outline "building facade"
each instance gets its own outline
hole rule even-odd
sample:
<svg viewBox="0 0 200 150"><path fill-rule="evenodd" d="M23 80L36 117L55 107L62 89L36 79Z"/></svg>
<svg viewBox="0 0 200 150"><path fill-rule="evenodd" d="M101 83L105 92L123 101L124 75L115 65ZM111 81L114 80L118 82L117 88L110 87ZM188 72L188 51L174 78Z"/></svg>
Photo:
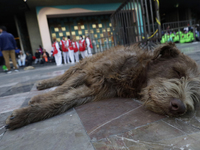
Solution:
<svg viewBox="0 0 200 150"><path fill-rule="evenodd" d="M113 43L113 39L111 35L113 34L111 29L112 25L110 21L110 15L119 7L121 3L109 3L107 4L101 4L79 5L67 5L53 6L49 7L49 6L36 7L36 17L28 11L26 14L27 24L30 40L31 46L33 51L38 48L38 45L42 45L46 50L50 52L52 48L52 39L55 38L60 41L64 35L66 37L69 36L75 40L79 40L79 36L82 35L84 36L89 34L91 39L100 39L92 42L96 43L94 50L96 51L100 51L105 47L111 47L108 45Z"/></svg>
<svg viewBox="0 0 200 150"><path fill-rule="evenodd" d="M124 0L97 0L93 1L87 0L75 0L71 1L61 0L55 0L57 1L50 0L46 1L42 0L1 0L0 5L0 25L4 25L8 27L8 32L13 33L16 38L19 47L24 51L29 51L33 53L40 45L48 51L51 52L52 38L56 37L57 41L61 40L62 36L71 36L71 38L78 40L79 36L89 34L92 40L94 39L93 43L96 45L94 49L96 51L102 51L103 49L111 47L114 41L113 37L112 26L110 19L111 14L117 10ZM160 9L161 23L194 19L199 20L200 12L198 8L200 1L193 0L189 2L186 0L179 1L170 0L168 1L160 0ZM140 5L138 2L137 6L139 6L135 17L141 19L134 20L133 24L136 26L143 25L137 20L142 20L142 15ZM137 33L143 33L142 27ZM135 1L129 1L132 2L137 2Z"/></svg>

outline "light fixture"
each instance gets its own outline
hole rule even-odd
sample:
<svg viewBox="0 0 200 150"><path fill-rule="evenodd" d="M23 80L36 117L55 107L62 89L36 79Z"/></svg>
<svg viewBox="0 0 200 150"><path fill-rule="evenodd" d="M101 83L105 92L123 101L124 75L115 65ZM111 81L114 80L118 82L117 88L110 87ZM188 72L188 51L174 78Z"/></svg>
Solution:
<svg viewBox="0 0 200 150"><path fill-rule="evenodd" d="M24 0L25 3L27 0Z"/></svg>

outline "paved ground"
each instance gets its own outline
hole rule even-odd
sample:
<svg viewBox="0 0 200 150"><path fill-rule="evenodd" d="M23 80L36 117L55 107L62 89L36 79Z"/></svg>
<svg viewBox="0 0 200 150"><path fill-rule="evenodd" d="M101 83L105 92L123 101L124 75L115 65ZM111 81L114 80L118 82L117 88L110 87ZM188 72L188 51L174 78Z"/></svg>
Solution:
<svg viewBox="0 0 200 150"><path fill-rule="evenodd" d="M196 111L179 118L170 118L153 113L147 110L139 103L135 100L131 99L112 99L86 104L72 109L65 113L43 121L29 125L13 131L5 131L4 127L7 116L15 109L26 106L30 98L41 93L45 93L55 89L55 88L42 91L37 91L35 87L35 82L39 80L53 77L64 73L71 65L60 66L62 67L51 66L28 71L20 71L19 73L5 74L0 73L0 150L82 150L152 150L170 149L185 150L200 150L200 105L198 105ZM200 43L191 43L182 45L180 44L177 45L182 51L193 58L200 64Z"/></svg>

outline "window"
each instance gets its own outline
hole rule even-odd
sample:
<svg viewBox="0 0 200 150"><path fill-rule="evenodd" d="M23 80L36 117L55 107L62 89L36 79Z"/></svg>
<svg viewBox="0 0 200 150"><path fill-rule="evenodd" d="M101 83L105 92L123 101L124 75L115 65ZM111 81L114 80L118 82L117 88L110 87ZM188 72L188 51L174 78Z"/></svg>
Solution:
<svg viewBox="0 0 200 150"><path fill-rule="evenodd" d="M56 32L59 32L59 29L58 28L54 28L55 33Z"/></svg>
<svg viewBox="0 0 200 150"><path fill-rule="evenodd" d="M63 35L63 33L59 33L59 36L62 37Z"/></svg>
<svg viewBox="0 0 200 150"><path fill-rule="evenodd" d="M60 42L60 38L56 38L57 41Z"/></svg>
<svg viewBox="0 0 200 150"><path fill-rule="evenodd" d="M72 31L72 35L76 35L75 31Z"/></svg>
<svg viewBox="0 0 200 150"><path fill-rule="evenodd" d="M69 36L70 36L70 32L66 32L66 35Z"/></svg>
<svg viewBox="0 0 200 150"><path fill-rule="evenodd" d="M99 28L102 28L102 24L99 24Z"/></svg>
<svg viewBox="0 0 200 150"><path fill-rule="evenodd" d="M63 30L61 31L66 31L66 28L64 27L60 28Z"/></svg>
<svg viewBox="0 0 200 150"><path fill-rule="evenodd" d="M54 33L53 32L52 37L56 37L56 33Z"/></svg>
<svg viewBox="0 0 200 150"><path fill-rule="evenodd" d="M94 24L93 23L92 28L96 28L96 24Z"/></svg>
<svg viewBox="0 0 200 150"><path fill-rule="evenodd" d="M74 26L74 30L78 30L78 26Z"/></svg>
<svg viewBox="0 0 200 150"><path fill-rule="evenodd" d="M85 26L83 25L81 25L81 29L85 29Z"/></svg>
<svg viewBox="0 0 200 150"><path fill-rule="evenodd" d="M78 31L78 34L81 35L82 35L82 31Z"/></svg>

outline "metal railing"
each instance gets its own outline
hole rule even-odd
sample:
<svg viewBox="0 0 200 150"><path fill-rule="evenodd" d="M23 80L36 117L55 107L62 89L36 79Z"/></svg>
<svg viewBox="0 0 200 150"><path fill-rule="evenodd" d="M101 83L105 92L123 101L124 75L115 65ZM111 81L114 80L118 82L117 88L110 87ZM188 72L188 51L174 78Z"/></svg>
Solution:
<svg viewBox="0 0 200 150"><path fill-rule="evenodd" d="M135 43L141 43L142 46L149 49L157 43L161 37L161 26L159 12L159 1L157 0L127 0L112 14L111 19L112 24L113 28L114 40L114 45L129 45Z"/></svg>
<svg viewBox="0 0 200 150"><path fill-rule="evenodd" d="M102 52L107 50L110 49L110 48L115 46L113 40L110 38L113 38L113 36L108 36L106 37L105 37L97 39L93 39L92 42L93 46L92 53L94 54Z"/></svg>
<svg viewBox="0 0 200 150"><path fill-rule="evenodd" d="M186 21L181 21L171 22L163 23L162 28L162 30L166 30L167 28L174 29L174 30L177 29L184 28L188 26L188 25L191 26L195 25L195 20L184 20Z"/></svg>
<svg viewBox="0 0 200 150"><path fill-rule="evenodd" d="M188 28L187 30L189 30L193 32L194 40L195 42L196 40L196 36L195 29L196 31L195 27L196 23L195 25L195 20L184 20L186 21L181 21L171 22L163 23L162 28L162 36L164 36L166 34L171 35L169 34L173 33L178 36L179 36L179 43L181 40L181 32L184 33L186 29L187 28ZM187 34L188 31L186 31ZM170 38L169 36L168 39Z"/></svg>

